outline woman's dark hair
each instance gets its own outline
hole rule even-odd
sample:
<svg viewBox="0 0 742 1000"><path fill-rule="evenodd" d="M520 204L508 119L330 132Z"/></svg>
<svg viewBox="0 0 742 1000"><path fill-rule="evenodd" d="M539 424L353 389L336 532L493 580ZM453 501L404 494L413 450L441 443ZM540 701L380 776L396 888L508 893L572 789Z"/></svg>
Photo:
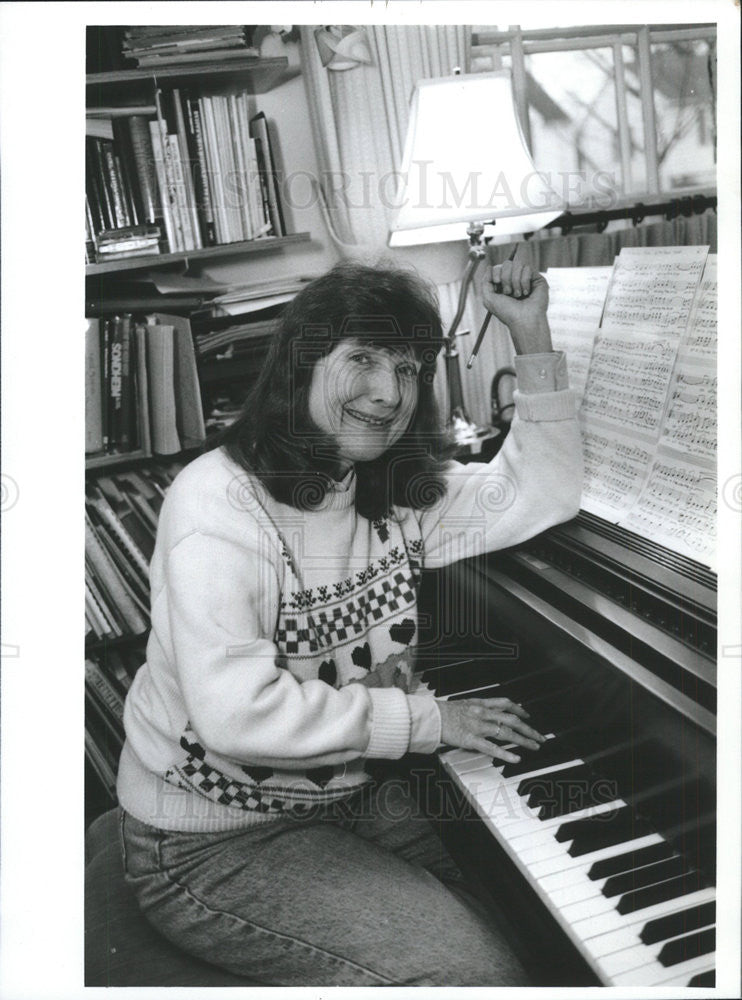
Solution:
<svg viewBox="0 0 742 1000"><path fill-rule="evenodd" d="M389 513L392 506L423 508L431 506L446 492L441 473L442 462L451 452L449 440L443 431L433 390L436 358L444 339L434 292L418 277L409 271L342 262L301 290L281 314L264 366L237 420L218 436L213 445L223 446L231 458L247 471L257 476L277 501L302 509L316 508L328 492L338 460L334 442L311 421L308 408L309 391L315 364L348 336L385 349L411 349L419 363L417 408L406 431L391 448L375 460L355 463L357 512L372 521Z"/></svg>

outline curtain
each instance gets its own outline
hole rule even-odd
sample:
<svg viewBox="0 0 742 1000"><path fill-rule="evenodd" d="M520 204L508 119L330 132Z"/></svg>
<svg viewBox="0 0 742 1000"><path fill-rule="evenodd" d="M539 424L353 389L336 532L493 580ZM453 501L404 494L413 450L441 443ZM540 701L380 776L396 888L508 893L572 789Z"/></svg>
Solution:
<svg viewBox="0 0 742 1000"><path fill-rule="evenodd" d="M331 233L341 253L359 259L377 259L386 249L392 212L407 125L410 99L416 80L450 74L458 66L465 73L469 63L471 29L461 25L435 25L399 26L384 25L364 27L373 62L342 71L330 71L322 65L312 26L301 27L303 69L314 138L321 173L317 191Z"/></svg>

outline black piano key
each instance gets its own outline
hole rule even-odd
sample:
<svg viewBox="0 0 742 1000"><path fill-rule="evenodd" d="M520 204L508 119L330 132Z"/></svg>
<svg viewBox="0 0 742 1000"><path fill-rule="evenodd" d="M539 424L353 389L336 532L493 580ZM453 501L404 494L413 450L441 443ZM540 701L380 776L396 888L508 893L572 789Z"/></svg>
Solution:
<svg viewBox="0 0 742 1000"><path fill-rule="evenodd" d="M567 821L561 824L556 831L555 838L558 842L565 842L573 839L594 829L602 830L609 824L620 823L624 831L627 825L626 819L631 816L631 810L623 806L614 809L609 812L571 821Z"/></svg>
<svg viewBox="0 0 742 1000"><path fill-rule="evenodd" d="M592 865L588 873L588 879L597 880L616 874L634 869L672 856L673 850L670 844L664 841L636 850L627 852L597 861Z"/></svg>
<svg viewBox="0 0 742 1000"><path fill-rule="evenodd" d="M715 948L715 928L711 927L667 942L662 948L658 956L658 960L663 966L668 967L713 952Z"/></svg>
<svg viewBox="0 0 742 1000"><path fill-rule="evenodd" d="M540 775L524 779L518 784L517 793L520 797L526 799L530 808L537 809L546 804L562 803L567 795L574 794L575 787L578 791L589 787L591 775L587 767L581 762L570 767L555 769Z"/></svg>
<svg viewBox="0 0 742 1000"><path fill-rule="evenodd" d="M647 945L656 943L714 923L716 916L715 901L710 901L650 921L645 924L639 936L642 942Z"/></svg>
<svg viewBox="0 0 742 1000"><path fill-rule="evenodd" d="M693 871L667 880L652 886L627 893L620 898L616 908L619 913L624 914L632 913L650 906L700 890L703 886L699 872Z"/></svg>
<svg viewBox="0 0 742 1000"><path fill-rule="evenodd" d="M677 856L610 877L602 890L602 894L607 897L617 896L644 887L655 884L677 875L681 875L688 869L683 857Z"/></svg>
<svg viewBox="0 0 742 1000"><path fill-rule="evenodd" d="M550 766L555 766L575 759L577 755L572 747L564 745L564 741L556 737L541 745L538 750L529 750L528 748L518 747L518 753L522 758L519 763L506 764L502 772L503 778L508 778L527 773L532 770L539 769Z"/></svg>
<svg viewBox="0 0 742 1000"><path fill-rule="evenodd" d="M574 838L567 853L573 857L579 857L592 852L643 836L652 831L644 822L632 815L629 808L620 811L626 814L613 823L608 823L602 828L595 826Z"/></svg>
<svg viewBox="0 0 742 1000"><path fill-rule="evenodd" d="M694 975L686 985L690 987L715 987L715 970L708 970L708 971Z"/></svg>

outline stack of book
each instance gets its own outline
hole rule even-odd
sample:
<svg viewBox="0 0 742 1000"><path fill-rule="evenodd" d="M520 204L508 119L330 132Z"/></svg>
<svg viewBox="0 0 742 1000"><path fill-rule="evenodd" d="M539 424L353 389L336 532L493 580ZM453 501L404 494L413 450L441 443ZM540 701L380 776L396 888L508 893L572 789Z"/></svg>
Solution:
<svg viewBox="0 0 742 1000"><path fill-rule="evenodd" d="M157 91L153 114L139 113L147 109L128 108L106 120L98 115L89 119L87 140L86 221L89 256L99 262L119 256L196 250L208 246L244 241L269 236L284 237L287 231L281 201L279 177L269 126L263 112L249 116L247 91L199 97L178 88Z"/></svg>
<svg viewBox="0 0 742 1000"><path fill-rule="evenodd" d="M149 627L149 564L154 548L157 520L165 493L183 463L174 462L165 467L145 469L101 477L87 486L85 505L85 587L86 644L118 638L144 635Z"/></svg>
<svg viewBox="0 0 742 1000"><path fill-rule="evenodd" d="M86 139L86 232L88 244L88 256L91 262L140 255L152 255L160 252L162 209L153 166L148 118L139 112L147 109L131 108L129 114L103 119L96 117L88 120Z"/></svg>
<svg viewBox="0 0 742 1000"><path fill-rule="evenodd" d="M125 698L135 674L144 660L144 647L149 625L148 567L153 551L158 514L166 491L182 464L173 462L165 466L98 478L95 484L88 486L86 498L85 593L86 647L85 676L85 749L87 759L106 792L114 799L117 766L124 739L123 715Z"/></svg>
<svg viewBox="0 0 742 1000"><path fill-rule="evenodd" d="M88 319L86 334L86 454L172 454L200 445L206 437L192 335L189 320L183 317L156 313L140 316L125 314Z"/></svg>
<svg viewBox="0 0 742 1000"><path fill-rule="evenodd" d="M138 67L153 68L219 59L223 59L258 57L258 50L249 46L249 35L251 27L240 25L200 25L194 26L171 25L167 26L131 26L124 31L122 50L125 59L134 60Z"/></svg>

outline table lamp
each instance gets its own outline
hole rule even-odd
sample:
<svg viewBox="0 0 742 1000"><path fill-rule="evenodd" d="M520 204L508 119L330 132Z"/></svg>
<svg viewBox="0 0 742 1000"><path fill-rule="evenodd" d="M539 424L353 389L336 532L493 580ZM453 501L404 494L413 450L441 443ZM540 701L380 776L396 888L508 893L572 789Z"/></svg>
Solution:
<svg viewBox="0 0 742 1000"><path fill-rule="evenodd" d="M535 231L563 213L567 203L555 192L545 174L537 170L526 145L515 108L510 73L504 70L490 73L451 76L418 81L413 94L389 244L395 247L469 239L468 264L463 278L456 313L445 338L447 383L449 392L449 424L461 444L476 437L478 431L466 414L455 338L475 271L486 255L486 242L493 236L520 234Z"/></svg>

